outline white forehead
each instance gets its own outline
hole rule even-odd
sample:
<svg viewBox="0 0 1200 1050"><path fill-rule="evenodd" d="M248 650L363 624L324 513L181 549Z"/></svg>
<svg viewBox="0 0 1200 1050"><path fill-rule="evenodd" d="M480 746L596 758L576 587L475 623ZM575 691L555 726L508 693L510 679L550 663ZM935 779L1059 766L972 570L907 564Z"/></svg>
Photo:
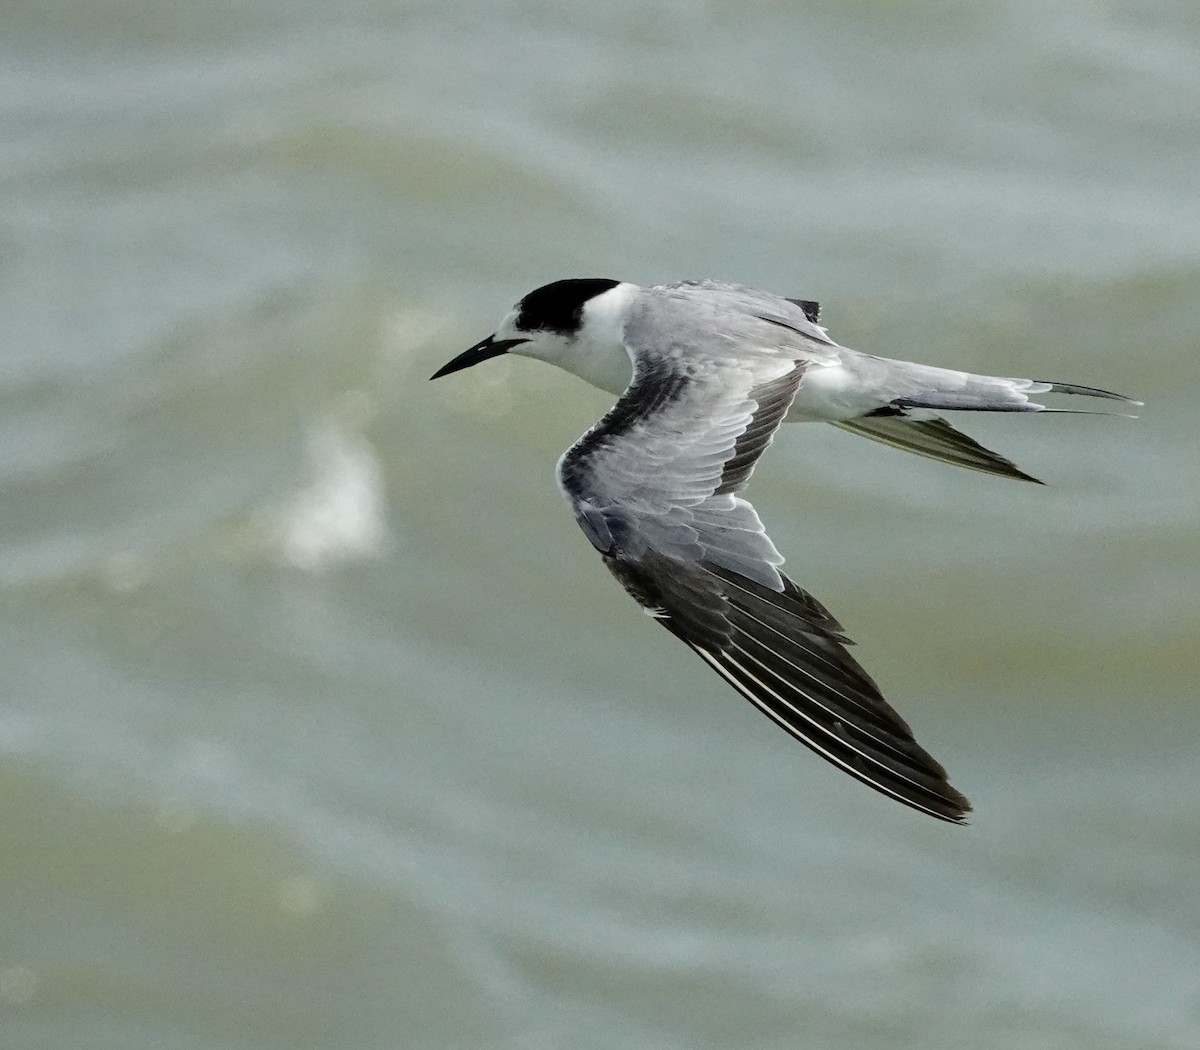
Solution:
<svg viewBox="0 0 1200 1050"><path fill-rule="evenodd" d="M501 320L496 329L495 336L500 338L509 336L516 331L516 323L520 309L520 304L517 302Z"/></svg>

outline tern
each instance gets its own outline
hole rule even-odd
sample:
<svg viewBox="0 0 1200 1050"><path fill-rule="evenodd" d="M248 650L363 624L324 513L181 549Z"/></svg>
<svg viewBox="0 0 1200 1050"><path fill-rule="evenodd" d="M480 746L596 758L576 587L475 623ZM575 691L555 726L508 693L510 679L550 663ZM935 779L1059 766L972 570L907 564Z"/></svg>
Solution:
<svg viewBox="0 0 1200 1050"><path fill-rule="evenodd" d="M1111 391L1073 384L979 375L874 356L839 346L819 323L819 304L712 280L647 287L605 278L563 279L536 289L518 301L493 333L437 370L435 379L508 353L552 363L619 397L615 406L560 457L556 476L578 524L614 576L643 609L682 641L746 699L820 756L882 794L940 820L961 824L971 807L847 649L853 644L829 610L781 571L783 561L752 505L739 495L782 422L823 421L911 452L1002 477L1038 481L934 415L935 411L1050 412L1032 396L1055 393L1141 404Z"/></svg>

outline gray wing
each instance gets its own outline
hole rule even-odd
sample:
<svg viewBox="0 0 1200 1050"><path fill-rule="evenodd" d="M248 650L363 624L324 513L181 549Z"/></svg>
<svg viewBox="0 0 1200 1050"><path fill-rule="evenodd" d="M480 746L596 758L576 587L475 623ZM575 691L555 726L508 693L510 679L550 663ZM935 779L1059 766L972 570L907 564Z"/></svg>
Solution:
<svg viewBox="0 0 1200 1050"><path fill-rule="evenodd" d="M789 299L744 286L712 280L676 283L647 290L666 300L673 298L685 300L693 316L700 310L712 311L711 323L718 329L740 328L739 335L752 338L753 322L764 322L776 329L770 336L802 351L801 356L834 361L842 348L829 338L826 329L819 324L819 304L813 301ZM793 338L780 337L780 328L792 334Z"/></svg>
<svg viewBox="0 0 1200 1050"><path fill-rule="evenodd" d="M635 561L652 553L686 565L712 563L748 577L775 591L784 588L776 566L783 562L751 504L737 496L793 400L804 370L796 362L777 355L752 360L696 360L686 367L675 357L638 355L632 384L612 410L565 453L558 466L559 481L583 530L599 551Z"/></svg>
<svg viewBox="0 0 1200 1050"><path fill-rule="evenodd" d="M803 365L779 358L694 361L685 369L678 358L635 353L634 383L611 411L565 454L559 465L559 480L580 525L614 575L643 608L691 648L743 696L812 750L876 790L939 819L959 822L971 806L948 782L943 768L915 742L910 729L885 701L874 682L850 655L841 626L818 602L778 570L783 560L767 536L753 507L738 495L787 411L803 378Z"/></svg>

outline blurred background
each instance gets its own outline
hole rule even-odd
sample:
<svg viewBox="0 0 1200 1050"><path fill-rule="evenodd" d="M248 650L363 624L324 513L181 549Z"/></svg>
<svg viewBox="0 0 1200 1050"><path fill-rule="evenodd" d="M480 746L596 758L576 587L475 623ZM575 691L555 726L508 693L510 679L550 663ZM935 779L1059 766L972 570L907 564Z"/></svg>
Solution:
<svg viewBox="0 0 1200 1050"><path fill-rule="evenodd" d="M198 1050L313 1048L1181 1048L1200 1046L1199 453L1195 420L1200 384L1200 11L1192 0L1007 0L976 6L944 0L623 0L609 4L271 0L8 0L0 14L0 470L0 1043L8 1050L75 1047ZM821 301L834 338L858 349L952 367L1099 385L1147 400L1140 417L958 418L965 430L1050 483L1045 489L956 470L817 426L787 429L760 468L750 492L792 571L847 624L866 666L977 808L970 828L936 824L839 775L754 712L615 587L555 490L554 461L611 400L557 370L508 359L429 385L431 371L485 334L528 289L563 276L613 276L647 284L709 275Z"/></svg>

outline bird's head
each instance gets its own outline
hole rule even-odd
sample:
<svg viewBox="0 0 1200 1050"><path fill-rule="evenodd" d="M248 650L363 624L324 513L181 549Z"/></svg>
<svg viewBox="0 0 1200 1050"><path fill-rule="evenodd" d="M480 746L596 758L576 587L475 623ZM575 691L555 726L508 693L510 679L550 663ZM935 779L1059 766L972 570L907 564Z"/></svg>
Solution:
<svg viewBox="0 0 1200 1050"><path fill-rule="evenodd" d="M637 286L607 278L580 278L555 281L526 294L505 316L494 333L448 362L431 377L435 379L509 352L555 364L605 389L620 393L629 381L629 361L622 338L632 296L638 291Z"/></svg>

